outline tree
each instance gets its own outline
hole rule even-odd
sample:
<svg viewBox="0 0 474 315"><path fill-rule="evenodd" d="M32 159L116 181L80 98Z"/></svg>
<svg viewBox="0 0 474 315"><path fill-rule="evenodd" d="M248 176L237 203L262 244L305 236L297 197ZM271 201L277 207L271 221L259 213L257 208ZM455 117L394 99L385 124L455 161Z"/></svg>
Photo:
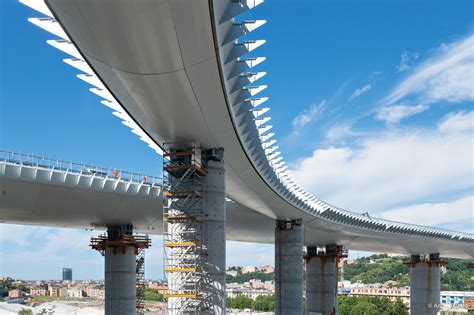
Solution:
<svg viewBox="0 0 474 315"><path fill-rule="evenodd" d="M361 301L361 302L357 304L352 308L348 314L351 315L379 315L378 311L377 306L373 304L368 301Z"/></svg>
<svg viewBox="0 0 474 315"><path fill-rule="evenodd" d="M238 295L234 298L230 298L227 300L228 304L227 307L231 308L240 309L252 308L252 306L253 300L250 298L246 296L242 295Z"/></svg>
<svg viewBox="0 0 474 315"><path fill-rule="evenodd" d="M258 296L252 304L252 308L256 311L274 311L275 307L275 299L274 295L270 295L272 296Z"/></svg>
<svg viewBox="0 0 474 315"><path fill-rule="evenodd" d="M164 302L165 300L164 296L155 290L154 289L146 288L143 291L143 296L144 300L149 301L155 301Z"/></svg>
<svg viewBox="0 0 474 315"><path fill-rule="evenodd" d="M242 274L238 274L234 277L230 275L226 275L226 283L243 283L249 281L253 279L257 279L262 281L266 281L273 280L274 278L274 273L252 272L248 272L250 273Z"/></svg>
<svg viewBox="0 0 474 315"><path fill-rule="evenodd" d="M352 308L354 308L357 303L358 303L359 299L355 297L340 296L338 302L339 313L342 315L348 315Z"/></svg>
<svg viewBox="0 0 474 315"><path fill-rule="evenodd" d="M384 297L372 297L368 296L364 297L351 297L343 296L339 298L339 315L369 315L373 314L378 315L408 315L408 310L404 303L400 300L393 302L389 299Z"/></svg>
<svg viewBox="0 0 474 315"><path fill-rule="evenodd" d="M394 304L393 309L393 311L389 314L393 315L404 314L408 314L408 309L406 305L405 305L401 299L397 299Z"/></svg>
<svg viewBox="0 0 474 315"><path fill-rule="evenodd" d="M355 282L359 281L367 284L374 283L383 283L389 280L397 281L399 286L409 286L409 268L401 262L404 257L388 257L384 255L374 255L358 259L355 264L344 265L345 279ZM472 264L472 260L454 259L450 259L446 266L446 272L441 275L441 286L442 290L453 290L470 291L474 290L474 283L470 280L474 275L474 269L468 267ZM375 263L370 263L372 261Z"/></svg>

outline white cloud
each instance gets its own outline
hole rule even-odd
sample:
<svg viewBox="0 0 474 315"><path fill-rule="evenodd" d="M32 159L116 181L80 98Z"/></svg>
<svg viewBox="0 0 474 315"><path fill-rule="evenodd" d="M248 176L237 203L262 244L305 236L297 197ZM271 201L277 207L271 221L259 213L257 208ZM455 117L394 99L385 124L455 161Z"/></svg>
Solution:
<svg viewBox="0 0 474 315"><path fill-rule="evenodd" d="M357 88L349 98L349 101L351 101L356 98L369 91L372 89L372 84L368 84L366 85L362 86L364 87Z"/></svg>
<svg viewBox="0 0 474 315"><path fill-rule="evenodd" d="M400 105L395 105L387 107L381 108L378 112L376 118L380 120L390 124L397 123L402 119L412 116L419 113L423 112L429 108L429 106L424 104L413 105L409 105L399 104Z"/></svg>
<svg viewBox="0 0 474 315"><path fill-rule="evenodd" d="M447 224L459 226L460 223L468 222L468 232L474 232L473 228L474 212L474 195L469 195L449 202L429 203L414 204L409 206L389 209L380 215L384 218L390 220L400 221L408 223L428 225L432 226L442 224L447 228Z"/></svg>
<svg viewBox="0 0 474 315"><path fill-rule="evenodd" d="M348 137L357 136L361 134L355 132L352 130L352 126L348 124L337 124L331 127L330 127L326 134L326 138L330 141L335 141Z"/></svg>
<svg viewBox="0 0 474 315"><path fill-rule="evenodd" d="M402 52L400 64L397 66L398 72L403 72L409 69L413 66L415 62L418 58L419 57L419 53L415 52L414 53L410 53L406 50Z"/></svg>
<svg viewBox="0 0 474 315"><path fill-rule="evenodd" d="M405 97L412 95L418 96L420 102L427 104L445 101L453 103L474 100L474 34L463 39L447 45L443 45L437 49L436 54L415 68L414 72L393 89L383 102L384 104L389 105L393 104Z"/></svg>
<svg viewBox="0 0 474 315"><path fill-rule="evenodd" d="M226 251L226 261L227 266L245 266L249 265L253 266L270 265L274 265L274 246L271 244L262 244L252 243L233 241L228 241Z"/></svg>
<svg viewBox="0 0 474 315"><path fill-rule="evenodd" d="M0 261L0 274L27 279L59 279L61 276L61 269L64 267L73 267L73 277L77 279L98 278L103 277L103 259L99 253L91 250L89 246L90 237L100 232L94 231L95 232L81 230L2 224L0 227L0 250L2 254L2 258ZM41 268L31 268L33 261L35 266L41 266Z"/></svg>
<svg viewBox="0 0 474 315"><path fill-rule="evenodd" d="M308 108L306 109L294 118L292 122L292 125L294 129L298 129L308 124L317 120L322 114L325 108L326 102L327 101L322 101L321 103L312 105Z"/></svg>
<svg viewBox="0 0 474 315"><path fill-rule="evenodd" d="M382 75L382 71L376 71L372 72L369 76L369 82L374 82L378 77Z"/></svg>
<svg viewBox="0 0 474 315"><path fill-rule="evenodd" d="M447 132L453 132L471 131L471 134L474 130L474 111L468 112L461 111L461 112L449 114L439 123L438 128L440 131Z"/></svg>
<svg viewBox="0 0 474 315"><path fill-rule="evenodd" d="M104 232L98 231L87 231L75 229L41 227L24 225L0 224L0 252L3 256L0 260L0 274L23 279L60 279L62 267L73 267L73 279L103 279L104 258L100 254L89 247L90 238ZM227 241L227 265L274 265L274 256L273 245ZM145 251L145 265L146 277L152 279L163 279L163 237L159 235L150 235L152 246ZM31 268L32 262L42 268Z"/></svg>
<svg viewBox="0 0 474 315"><path fill-rule="evenodd" d="M430 130L393 131L374 135L362 142L358 148L343 146L315 150L311 156L302 160L292 167L294 178L316 196L335 205L354 211L378 213L390 208L421 201L441 195L472 188L474 173L472 162L474 158L474 138L469 130L458 132L451 132L442 122L437 128ZM471 113L458 114L456 119L460 121L471 115ZM450 119L445 117L445 122Z"/></svg>

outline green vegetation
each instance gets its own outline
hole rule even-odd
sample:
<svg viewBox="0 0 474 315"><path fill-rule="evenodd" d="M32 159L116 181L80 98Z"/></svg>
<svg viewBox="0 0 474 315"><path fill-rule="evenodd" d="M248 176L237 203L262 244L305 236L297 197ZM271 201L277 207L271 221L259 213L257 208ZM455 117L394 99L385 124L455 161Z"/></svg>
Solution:
<svg viewBox="0 0 474 315"><path fill-rule="evenodd" d="M341 315L408 315L408 309L401 300L391 301L387 298L379 297L351 297L341 296L339 299L339 311ZM252 299L242 295L239 295L235 298L227 298L227 307L235 309L251 309L255 311L274 311L275 307L275 296L260 296L254 302Z"/></svg>
<svg viewBox="0 0 474 315"><path fill-rule="evenodd" d="M396 300L394 303L387 298L383 297L355 297L339 296L339 314L342 315L408 315L408 309L401 300Z"/></svg>
<svg viewBox="0 0 474 315"><path fill-rule="evenodd" d="M374 255L357 259L357 263L344 266L344 278L354 283L361 282L366 284L379 283L384 283L388 281L394 281L398 282L398 286L409 286L409 267L401 263L405 257L389 257L385 254L379 255ZM455 259L449 259L448 263L446 266L446 272L442 274L441 281L441 289L449 291L470 291L474 290L474 283L471 279L474 275L473 262L469 260ZM253 279L259 279L263 281L274 280L274 273L268 273L256 272L241 274L241 268L233 267L229 269L239 272L235 277L228 275L226 277L226 283L243 283Z"/></svg>
<svg viewBox="0 0 474 315"><path fill-rule="evenodd" d="M275 307L275 297L276 296L273 295L269 296L260 296L256 298L252 305L253 309L257 311L274 311Z"/></svg>
<svg viewBox="0 0 474 315"><path fill-rule="evenodd" d="M275 308L275 299L274 295L268 296L260 296L253 300L250 298L243 295L239 295L235 298L227 298L226 301L227 307L230 308L243 310L244 309L252 309L255 311L273 311Z"/></svg>
<svg viewBox="0 0 474 315"><path fill-rule="evenodd" d="M441 284L441 289L449 291L449 290L472 291L474 290L474 283L471 279L474 275L473 262L468 260L456 259L449 259L447 267L447 272L442 275Z"/></svg>
<svg viewBox="0 0 474 315"><path fill-rule="evenodd" d="M4 297L8 296L8 292L14 289L19 289L24 292L29 292L29 289L27 288L23 285L13 285L11 281L4 280L0 280L0 288L3 288L3 297ZM0 297L2 297L1 295Z"/></svg>
<svg viewBox="0 0 474 315"><path fill-rule="evenodd" d="M401 263L407 257L389 257L385 254L379 254L357 259L357 263L344 266L344 278L354 283L359 282L367 284L380 283L384 283L388 281L394 281L398 282L398 286L409 286L409 267ZM471 279L474 275L473 262L469 260L455 259L449 259L446 266L446 271L441 278L441 289L449 291L474 291L474 283ZM263 281L274 280L274 273L268 273L256 272L241 274L241 268L235 267L229 268L238 272L237 276L234 277L229 275L226 276L226 283L243 283L253 279L259 279Z"/></svg>
<svg viewBox="0 0 474 315"><path fill-rule="evenodd" d="M251 272L245 274L241 274L240 270L237 270L238 272L237 276L234 277L230 275L226 275L226 283L243 283L248 281L252 279L258 279L262 281L266 281L273 280L274 278L274 273Z"/></svg>
<svg viewBox="0 0 474 315"><path fill-rule="evenodd" d="M409 286L409 271L408 266L402 264L402 258L398 257L389 258L386 254L381 255L374 255L358 259L356 263L344 266L344 278L354 283L357 282L361 282L366 284L379 283L384 283L390 280L399 282L399 286ZM375 263L371 263L372 260Z"/></svg>
<svg viewBox="0 0 474 315"><path fill-rule="evenodd" d="M19 315L31 315L33 314L31 310L25 309L23 309L19 311L18 314Z"/></svg>
<svg viewBox="0 0 474 315"><path fill-rule="evenodd" d="M380 255L374 255L358 259L356 263L344 266L344 278L354 283L359 281L366 284L375 283L383 283L390 280L397 281L399 286L409 286L409 270L407 266L402 264L402 259L407 257L389 257L384 254ZM474 269L470 268L473 261L457 259L449 259L448 264L445 266L447 271L442 275L441 280L442 290L451 290L470 291L474 290L474 283L471 279L474 275Z"/></svg>
<svg viewBox="0 0 474 315"><path fill-rule="evenodd" d="M154 289L146 288L143 291L144 300L147 301L152 301L165 302L165 297Z"/></svg>

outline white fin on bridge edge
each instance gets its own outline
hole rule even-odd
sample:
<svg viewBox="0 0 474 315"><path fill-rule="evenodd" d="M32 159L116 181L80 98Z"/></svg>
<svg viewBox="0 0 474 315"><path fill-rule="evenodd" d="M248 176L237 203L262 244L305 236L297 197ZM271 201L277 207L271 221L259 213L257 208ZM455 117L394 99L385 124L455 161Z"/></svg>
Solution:
<svg viewBox="0 0 474 315"><path fill-rule="evenodd" d="M131 129L132 132L138 135L141 140L148 144L148 146L160 155L164 155L162 150L133 119L114 97L95 73L91 67L87 63L82 55L69 38L64 30L55 18L43 0L19 0L19 2L47 16L48 17L29 18L28 21L42 29L60 38L58 39L47 40L48 44L69 55L75 58L67 58L62 60L67 64L77 69L82 72L76 76L82 80L93 86L90 91L103 99L102 104L114 110L113 114L121 119L123 124Z"/></svg>

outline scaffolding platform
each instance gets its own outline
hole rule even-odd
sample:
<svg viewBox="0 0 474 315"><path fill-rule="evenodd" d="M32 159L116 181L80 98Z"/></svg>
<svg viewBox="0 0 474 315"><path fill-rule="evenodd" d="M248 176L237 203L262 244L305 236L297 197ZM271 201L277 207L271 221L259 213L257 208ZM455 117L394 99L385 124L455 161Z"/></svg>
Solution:
<svg viewBox="0 0 474 315"><path fill-rule="evenodd" d="M135 253L138 254L138 248L149 248L151 245L151 241L147 234L146 236L140 235L125 235L118 239L110 239L107 234L97 236L91 238L90 247L98 251L103 255L105 254L105 248L113 248L114 252L118 249L125 250L125 248L131 246L135 248Z"/></svg>
<svg viewBox="0 0 474 315"><path fill-rule="evenodd" d="M167 298L173 297L178 298L196 298L202 296L202 294L192 293L164 293L163 296Z"/></svg>
<svg viewBox="0 0 474 315"><path fill-rule="evenodd" d="M165 215L164 218L163 218L165 222L184 222L193 221L202 222L202 216L186 215L174 215L176 216L170 215Z"/></svg>
<svg viewBox="0 0 474 315"><path fill-rule="evenodd" d="M195 272L199 270L196 268L164 268L164 272Z"/></svg>
<svg viewBox="0 0 474 315"><path fill-rule="evenodd" d="M202 195L201 191L195 190L191 190L187 189L189 190L175 190L165 191L163 194L164 196L176 198L186 198L191 194L192 194L197 197L201 198L202 196Z"/></svg>
<svg viewBox="0 0 474 315"><path fill-rule="evenodd" d="M198 243L194 242L167 242L163 244L165 245L163 246L168 247L186 247L191 246L193 247L198 246Z"/></svg>

